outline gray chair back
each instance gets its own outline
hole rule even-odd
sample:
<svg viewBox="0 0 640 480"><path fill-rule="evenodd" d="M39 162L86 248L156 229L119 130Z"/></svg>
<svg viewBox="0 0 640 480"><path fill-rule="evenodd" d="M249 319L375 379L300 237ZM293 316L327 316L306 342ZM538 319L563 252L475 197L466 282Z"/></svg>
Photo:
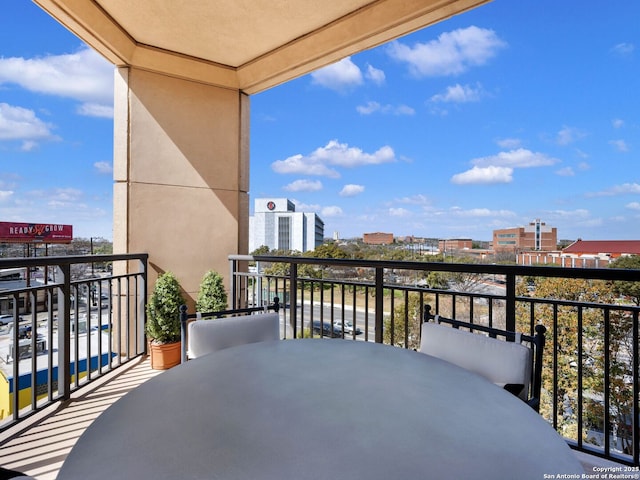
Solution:
<svg viewBox="0 0 640 480"><path fill-rule="evenodd" d="M189 322L187 336L187 355L188 359L194 359L215 351L243 344L279 340L279 313L258 313L232 317L198 320Z"/></svg>
<svg viewBox="0 0 640 480"><path fill-rule="evenodd" d="M535 325L536 334L532 336L471 323L431 314L431 306L425 305L424 322L421 328L421 341L419 351L437 357L471 371L504 388L520 398L538 412L541 388L542 357L545 341L544 335L546 328L542 325Z"/></svg>

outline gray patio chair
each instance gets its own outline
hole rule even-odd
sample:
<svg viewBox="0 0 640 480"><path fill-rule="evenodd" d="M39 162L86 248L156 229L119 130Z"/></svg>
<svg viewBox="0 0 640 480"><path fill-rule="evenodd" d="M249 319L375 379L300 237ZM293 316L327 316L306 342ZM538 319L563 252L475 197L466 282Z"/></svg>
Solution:
<svg viewBox="0 0 640 480"><path fill-rule="evenodd" d="M249 343L280 340L279 323L279 301L276 296L273 304L265 307L256 307L215 312L187 314L185 305L181 306L182 344L182 362L200 357L209 353L231 347Z"/></svg>
<svg viewBox="0 0 640 480"><path fill-rule="evenodd" d="M538 412L539 408L541 385L542 356L544 345L546 328L542 325L537 325L533 336L470 323L430 314L430 305L425 305L424 322L421 328L421 341L419 351L442 359L482 376L520 398Z"/></svg>

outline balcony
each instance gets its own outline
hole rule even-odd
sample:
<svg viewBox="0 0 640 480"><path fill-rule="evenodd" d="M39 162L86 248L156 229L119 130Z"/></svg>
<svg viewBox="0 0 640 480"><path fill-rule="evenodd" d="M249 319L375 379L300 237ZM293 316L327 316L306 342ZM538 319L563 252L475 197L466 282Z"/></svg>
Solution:
<svg viewBox="0 0 640 480"><path fill-rule="evenodd" d="M638 467L640 447L638 388L639 362L638 299L630 295L640 284L640 270L576 269L496 265L320 259L302 257L230 256L229 296L233 307L265 304L277 295L283 304L281 334L284 339L321 336L311 325L329 325L331 333L351 340L377 342L413 350L419 343L420 322L427 304L435 313L485 325L530 332L538 322L547 326L541 413L565 438L585 465L611 462ZM31 327L30 350L21 359L4 353L4 377L30 377L28 394L13 395L8 381L7 404L2 424L2 450L0 462L3 466L29 472L40 478L53 478L66 453L93 416L128 390L156 373L148 369L143 325L146 290L146 255L0 260L0 268L45 268L47 281L0 292L3 312L9 307L14 326ZM97 261L111 265L115 273L105 272L102 277L73 276L70 272ZM58 438L66 438L67 446L42 459L30 445L57 445ZM6 345L21 345L20 328L3 327ZM37 376L39 370L59 372L54 375ZM71 432L66 431L68 418L73 418ZM427 277L440 283L427 285ZM46 345L42 352L38 344L44 340Z"/></svg>

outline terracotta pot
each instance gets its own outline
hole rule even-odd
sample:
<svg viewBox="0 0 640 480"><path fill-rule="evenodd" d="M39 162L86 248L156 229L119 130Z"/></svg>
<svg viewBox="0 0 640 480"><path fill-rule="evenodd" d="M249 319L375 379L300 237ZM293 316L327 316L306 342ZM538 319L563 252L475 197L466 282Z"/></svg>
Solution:
<svg viewBox="0 0 640 480"><path fill-rule="evenodd" d="M181 363L181 342L177 342L164 344L158 344L152 341L149 345L149 347L151 358L151 365L152 369L163 370L168 369Z"/></svg>

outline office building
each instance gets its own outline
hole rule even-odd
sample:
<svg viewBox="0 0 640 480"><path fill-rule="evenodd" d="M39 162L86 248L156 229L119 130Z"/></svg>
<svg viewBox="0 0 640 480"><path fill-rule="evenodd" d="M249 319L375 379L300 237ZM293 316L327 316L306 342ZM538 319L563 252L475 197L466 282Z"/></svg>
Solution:
<svg viewBox="0 0 640 480"><path fill-rule="evenodd" d="M454 239L444 239L438 241L438 246L439 252L444 254L462 251L467 250L471 250L473 247L473 243L472 239L468 238L456 238Z"/></svg>
<svg viewBox="0 0 640 480"><path fill-rule="evenodd" d="M297 251L302 252L311 251L322 244L324 239L324 223L316 213L296 212L294 203L285 198L259 198L254 200L254 215L249 218L249 253L262 246L267 246L271 250Z"/></svg>
<svg viewBox="0 0 640 480"><path fill-rule="evenodd" d="M394 243L394 237L392 233L376 232L370 233L363 233L363 243L367 244L376 245L389 245Z"/></svg>
<svg viewBox="0 0 640 480"><path fill-rule="evenodd" d="M538 219L526 226L495 230L493 232L493 250L496 252L518 252L523 250L542 251L553 251L557 249L557 228L548 226Z"/></svg>

